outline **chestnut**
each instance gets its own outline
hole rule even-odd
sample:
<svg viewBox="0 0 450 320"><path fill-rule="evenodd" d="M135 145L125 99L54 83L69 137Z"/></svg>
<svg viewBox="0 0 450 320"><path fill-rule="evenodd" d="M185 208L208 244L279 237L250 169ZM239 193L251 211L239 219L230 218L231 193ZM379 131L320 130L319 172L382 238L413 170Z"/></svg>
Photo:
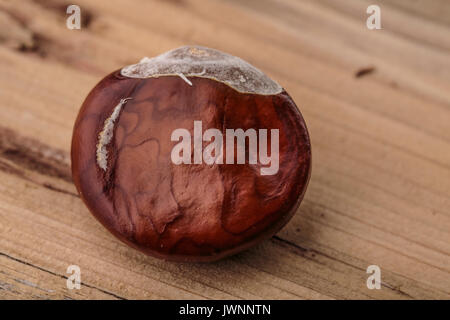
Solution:
<svg viewBox="0 0 450 320"><path fill-rule="evenodd" d="M174 261L213 261L241 251L274 234L286 224L298 208L307 186L311 167L310 141L305 123L295 103L282 87L259 70L239 58L216 50L198 46L185 46L152 58L144 58L139 63L125 67L108 75L95 86L84 101L74 125L71 153L73 180L81 197L91 212L107 229L124 242L152 256Z"/></svg>

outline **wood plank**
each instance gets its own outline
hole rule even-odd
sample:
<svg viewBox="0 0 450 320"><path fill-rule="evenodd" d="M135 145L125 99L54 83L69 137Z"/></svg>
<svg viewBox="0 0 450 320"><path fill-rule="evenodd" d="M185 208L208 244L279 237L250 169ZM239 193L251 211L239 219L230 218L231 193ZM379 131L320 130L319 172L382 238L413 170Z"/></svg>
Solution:
<svg viewBox="0 0 450 320"><path fill-rule="evenodd" d="M383 30L370 31L365 27L366 9L370 1L228 0L136 1L77 1L88 20L81 30L68 30L65 26L65 1L24 0L19 3L0 0L0 299L398 299L450 299L450 23L445 15L450 9L449 1L381 1ZM123 66L181 45L194 43L216 48L244 58L281 83L297 102L310 130L313 152L313 172L305 200L291 222L273 238L246 252L214 264L173 264L144 256L115 239L92 217L81 201L71 181L69 152L73 124L80 105L91 88L106 74ZM66 286L66 268L72 264L80 265L82 272L82 290L69 290ZM372 264L380 265L382 272L382 290L368 290L366 267ZM361 77L357 71L367 68L374 69Z"/></svg>

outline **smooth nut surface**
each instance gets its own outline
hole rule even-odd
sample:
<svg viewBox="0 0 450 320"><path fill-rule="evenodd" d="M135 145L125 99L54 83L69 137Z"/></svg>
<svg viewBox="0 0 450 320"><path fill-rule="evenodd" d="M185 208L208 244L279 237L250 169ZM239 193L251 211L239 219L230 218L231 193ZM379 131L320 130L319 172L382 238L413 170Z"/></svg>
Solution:
<svg viewBox="0 0 450 320"><path fill-rule="evenodd" d="M311 164L310 142L304 121L295 104L287 93L269 94L241 93L226 83L205 77L169 75L156 77L130 78L117 71L105 78L93 89L84 102L74 126L72 145L72 171L75 184L82 198L94 216L119 239L150 255L174 261L212 261L243 250L272 235L288 222L300 204L309 179ZM170 156L178 142L171 139L172 132L183 127L194 137L194 123L201 121L203 131L214 128L222 132L225 141L227 129L252 129L256 131L278 129L279 135L278 170L272 175L261 175L262 163L249 163L249 148L245 149L246 159L244 164L228 163L175 164ZM211 143L200 141L203 150ZM229 150L223 145L223 160ZM268 133L269 155L271 150L271 137ZM239 152L234 148L235 158Z"/></svg>

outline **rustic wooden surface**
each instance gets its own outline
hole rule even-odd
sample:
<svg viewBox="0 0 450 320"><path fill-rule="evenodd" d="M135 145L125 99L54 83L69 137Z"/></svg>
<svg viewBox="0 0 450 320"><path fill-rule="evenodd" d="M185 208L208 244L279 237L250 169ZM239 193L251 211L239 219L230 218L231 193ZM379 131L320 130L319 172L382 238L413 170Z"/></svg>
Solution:
<svg viewBox="0 0 450 320"><path fill-rule="evenodd" d="M398 0L375 2L381 5L383 29L370 31L365 27L366 7L375 1L352 0L340 1L250 0L206 1L194 0L162 1L76 0L85 19L81 30L67 30L65 23L67 2L39 0L0 0L0 298L7 299L166 299L336 299L450 299L450 2L446 0L420 1ZM294 219L278 235L251 250L215 264L174 264L147 257L116 240L89 214L71 182L69 153L72 128L79 107L89 91L104 75L122 66L185 44L198 44L213 47L240 56L266 72L284 86L300 107L310 130L313 149L313 173L306 196ZM366 267L373 264L381 266L382 290L369 290L366 286ZM82 290L66 289L67 266L81 266Z"/></svg>

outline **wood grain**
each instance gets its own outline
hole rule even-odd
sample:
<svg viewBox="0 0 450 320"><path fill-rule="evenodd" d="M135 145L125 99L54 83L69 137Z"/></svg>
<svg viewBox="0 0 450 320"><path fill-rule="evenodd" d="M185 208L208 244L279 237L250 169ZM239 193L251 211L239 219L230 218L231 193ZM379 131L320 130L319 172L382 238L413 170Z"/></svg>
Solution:
<svg viewBox="0 0 450 320"><path fill-rule="evenodd" d="M382 11L382 30L368 30L365 25L366 7L373 2L364 0L332 1L257 0L97 1L77 0L86 19L81 30L67 30L65 23L67 2L34 0L12 1L0 0L0 299L404 299L450 299L450 26L448 1L379 1ZM123 66L185 44L197 44L212 47L241 57L261 69L284 86L299 106L307 123L312 140L313 166L311 181L303 202L294 218L280 233L252 250L213 264L174 264L147 257L117 241L93 218L81 201L71 181L69 155L72 127L80 105L91 88L106 74ZM67 266L79 265L82 272L82 290L66 289ZM373 264L381 266L382 290L368 290L366 267Z"/></svg>

